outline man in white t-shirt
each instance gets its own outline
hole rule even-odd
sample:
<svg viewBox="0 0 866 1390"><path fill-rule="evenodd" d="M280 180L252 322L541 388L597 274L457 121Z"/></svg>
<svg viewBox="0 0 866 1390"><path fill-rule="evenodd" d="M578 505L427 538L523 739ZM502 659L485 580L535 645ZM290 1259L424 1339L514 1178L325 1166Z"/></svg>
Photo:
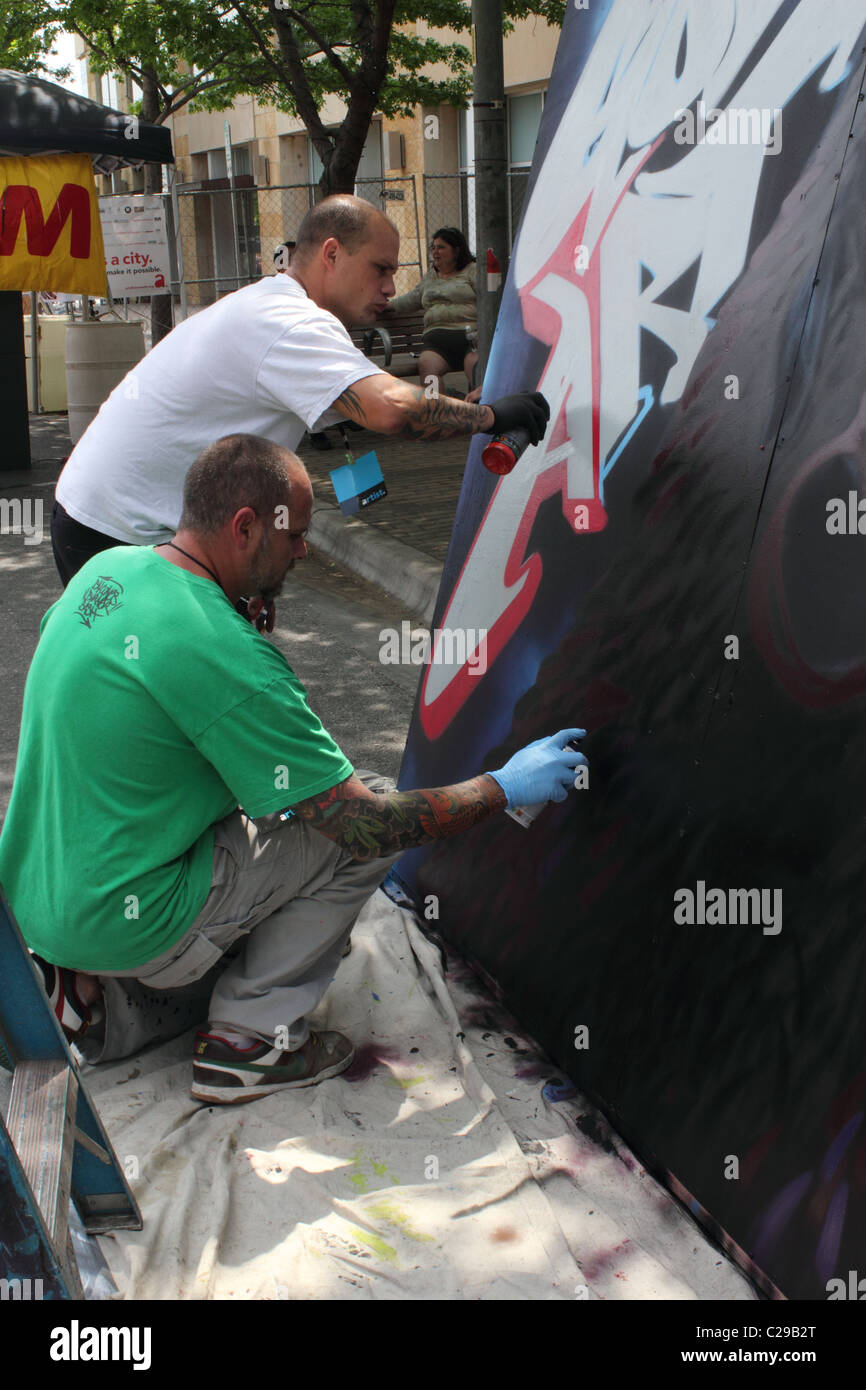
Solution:
<svg viewBox="0 0 866 1390"><path fill-rule="evenodd" d="M302 220L290 268L232 293L177 326L139 362L109 396L68 459L58 481L51 528L53 552L64 585L91 556L118 543L152 545L171 539L180 517L184 477L193 460L216 438L239 433L260 435L294 452L304 432L348 419L383 434L402 434L429 439L526 428L535 443L544 435L550 410L540 393L519 393L489 405L471 404L452 398L428 399L423 390L382 371L353 345L347 327L373 323L394 294L400 237L392 222L362 199L339 194L322 201Z"/></svg>

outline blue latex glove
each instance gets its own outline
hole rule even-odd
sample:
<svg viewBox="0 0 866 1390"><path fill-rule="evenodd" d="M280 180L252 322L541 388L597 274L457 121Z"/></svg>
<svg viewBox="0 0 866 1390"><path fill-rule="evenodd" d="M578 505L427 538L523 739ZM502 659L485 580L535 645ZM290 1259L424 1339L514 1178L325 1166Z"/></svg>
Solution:
<svg viewBox="0 0 866 1390"><path fill-rule="evenodd" d="M575 768L588 765L585 755L565 746L569 741L585 737L586 730L569 728L537 740L515 753L503 768L486 774L495 779L505 791L508 809L551 801L559 802L564 801L575 780Z"/></svg>

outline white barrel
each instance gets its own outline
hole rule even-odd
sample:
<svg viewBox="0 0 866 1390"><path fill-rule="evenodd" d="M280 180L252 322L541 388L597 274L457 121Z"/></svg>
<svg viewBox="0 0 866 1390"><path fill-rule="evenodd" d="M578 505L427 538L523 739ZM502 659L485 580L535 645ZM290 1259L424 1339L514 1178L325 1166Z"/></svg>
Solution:
<svg viewBox="0 0 866 1390"><path fill-rule="evenodd" d="M105 400L124 377L144 356L144 336L142 323L116 320L95 321L68 325L66 339L66 369L69 431L73 444L77 443Z"/></svg>

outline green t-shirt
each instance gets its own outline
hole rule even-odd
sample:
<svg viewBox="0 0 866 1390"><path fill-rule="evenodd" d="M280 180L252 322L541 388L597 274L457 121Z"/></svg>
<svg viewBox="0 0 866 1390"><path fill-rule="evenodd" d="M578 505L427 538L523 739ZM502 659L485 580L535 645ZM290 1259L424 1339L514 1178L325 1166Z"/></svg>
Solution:
<svg viewBox="0 0 866 1390"><path fill-rule="evenodd" d="M85 565L45 616L25 687L16 775L0 842L0 879L28 946L53 963L89 971L130 969L154 959L182 936L200 910L212 886L213 824L240 807L253 818L283 809L346 779L354 769L307 704L306 692L281 653L238 613L212 580L180 569L148 548L119 547L100 553Z"/></svg>

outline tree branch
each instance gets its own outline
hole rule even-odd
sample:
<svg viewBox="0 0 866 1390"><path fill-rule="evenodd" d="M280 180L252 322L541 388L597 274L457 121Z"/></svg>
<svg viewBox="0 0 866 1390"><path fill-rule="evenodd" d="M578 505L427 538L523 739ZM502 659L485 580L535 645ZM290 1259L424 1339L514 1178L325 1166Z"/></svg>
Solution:
<svg viewBox="0 0 866 1390"><path fill-rule="evenodd" d="M323 52L349 88L351 90L358 77L347 67L331 45L300 11L293 9L281 9L278 13L296 21L319 46L319 51ZM312 55L306 54L307 58Z"/></svg>
<svg viewBox="0 0 866 1390"><path fill-rule="evenodd" d="M238 16L253 36L263 58L273 70L278 82L283 83L284 79L283 70L273 56L272 46L261 32L258 26L248 14L243 5L238 4L233 7Z"/></svg>
<svg viewBox="0 0 866 1390"><path fill-rule="evenodd" d="M114 43L110 41L108 52L90 36L88 35L73 21L71 25L72 30L80 36L90 50L103 60L108 68L112 68L117 72L127 72L138 79L141 86L142 68L134 63L128 56L120 58L117 53Z"/></svg>
<svg viewBox="0 0 866 1390"><path fill-rule="evenodd" d="M233 84L232 79L228 77L215 78L211 81L202 83L191 90L184 92L181 88L166 94L166 102L156 123L160 124L189 102L196 99L202 92L228 84L230 89ZM180 92L180 99L177 98Z"/></svg>
<svg viewBox="0 0 866 1390"><path fill-rule="evenodd" d="M197 74L193 73L188 79L175 85L172 90L173 94L184 91L188 88L199 83L201 79L214 71L230 54L230 50L229 50L217 56L207 67ZM226 77L215 81L224 81L228 80Z"/></svg>
<svg viewBox="0 0 866 1390"><path fill-rule="evenodd" d="M289 78L288 86L292 93L299 114L325 165L333 147L333 141L321 120L317 104L310 88L295 35L290 22L285 16L287 12L273 8L273 0L269 0L269 11L276 34L281 56ZM280 71L280 81L285 83L285 74Z"/></svg>

